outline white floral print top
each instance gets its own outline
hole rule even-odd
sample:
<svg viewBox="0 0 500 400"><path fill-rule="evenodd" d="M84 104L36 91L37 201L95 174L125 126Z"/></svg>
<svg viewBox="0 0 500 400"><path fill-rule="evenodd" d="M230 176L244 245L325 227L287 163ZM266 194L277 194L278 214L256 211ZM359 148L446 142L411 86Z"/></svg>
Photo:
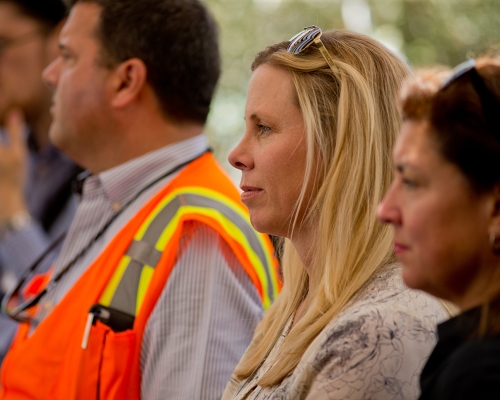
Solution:
<svg viewBox="0 0 500 400"><path fill-rule="evenodd" d="M273 363L280 352L280 347L291 326L291 320L285 328L283 334L255 376L249 381L240 382L233 376L227 386L222 399L247 400L315 399L319 400L356 399L384 400L389 399L417 399L419 394L419 375L437 340L436 325L449 317L441 303L436 299L422 292L408 289L401 281L399 265L391 265L375 277L359 295L333 320L323 330L307 349L296 368L279 385L263 388L256 384L259 378Z"/></svg>

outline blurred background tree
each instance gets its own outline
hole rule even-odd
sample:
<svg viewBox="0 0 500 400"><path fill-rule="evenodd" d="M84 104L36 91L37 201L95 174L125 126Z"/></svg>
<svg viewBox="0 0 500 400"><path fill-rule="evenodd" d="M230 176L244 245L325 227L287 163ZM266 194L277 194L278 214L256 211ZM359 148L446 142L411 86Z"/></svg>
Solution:
<svg viewBox="0 0 500 400"><path fill-rule="evenodd" d="M438 64L455 65L469 58L484 53L500 42L500 0L204 0L215 16L220 26L223 63L223 73L209 119L207 132L216 155L235 180L239 182L239 174L227 164L227 154L237 143L244 131L243 119L247 85L250 75L250 65L256 53L267 45L287 40L306 26L317 25L323 29L344 28L367 34L381 41L407 61L414 68Z"/></svg>

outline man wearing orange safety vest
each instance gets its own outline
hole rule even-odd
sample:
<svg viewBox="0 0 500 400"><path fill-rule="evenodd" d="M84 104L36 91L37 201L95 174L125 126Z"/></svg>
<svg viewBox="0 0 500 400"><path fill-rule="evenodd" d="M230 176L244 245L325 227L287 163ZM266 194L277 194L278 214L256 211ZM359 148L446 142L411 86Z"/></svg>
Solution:
<svg viewBox="0 0 500 400"><path fill-rule="evenodd" d="M67 400L72 399L219 399L232 371L249 342L258 319L278 293L279 283L270 239L254 231L235 187L217 164L207 146L203 130L220 70L216 24L200 0L75 0L60 37L61 56L45 69L43 78L54 90L50 141L89 171L74 186L80 201L75 218L65 238L61 251L48 275L27 274L3 302L4 311L22 324L1 368L0 400L29 399Z"/></svg>

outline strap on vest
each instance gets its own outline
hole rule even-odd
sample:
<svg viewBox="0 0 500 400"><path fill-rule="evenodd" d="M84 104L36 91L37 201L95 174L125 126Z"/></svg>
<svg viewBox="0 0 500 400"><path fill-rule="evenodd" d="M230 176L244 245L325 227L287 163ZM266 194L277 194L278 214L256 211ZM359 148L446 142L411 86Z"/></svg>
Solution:
<svg viewBox="0 0 500 400"><path fill-rule="evenodd" d="M209 217L218 222L230 237L239 243L245 251L260 285L260 292L265 310L270 305L277 295L279 289L278 280L273 261L262 236L251 227L248 216L232 200L218 192L200 187L184 187L172 192L156 206L140 227L126 253L121 260L101 297L99 303L129 314L135 317L139 312L155 268L161 257L162 253L179 224L183 215L188 214Z"/></svg>

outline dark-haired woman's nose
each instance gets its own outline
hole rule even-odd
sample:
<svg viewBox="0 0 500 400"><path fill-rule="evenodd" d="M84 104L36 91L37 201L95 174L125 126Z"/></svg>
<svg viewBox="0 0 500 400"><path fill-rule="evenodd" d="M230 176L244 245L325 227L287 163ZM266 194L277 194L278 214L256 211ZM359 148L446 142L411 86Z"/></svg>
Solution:
<svg viewBox="0 0 500 400"><path fill-rule="evenodd" d="M376 215L378 220L384 223L388 223L394 225L400 225L401 221L401 212L396 200L397 194L397 188L393 182L383 199L378 205Z"/></svg>

